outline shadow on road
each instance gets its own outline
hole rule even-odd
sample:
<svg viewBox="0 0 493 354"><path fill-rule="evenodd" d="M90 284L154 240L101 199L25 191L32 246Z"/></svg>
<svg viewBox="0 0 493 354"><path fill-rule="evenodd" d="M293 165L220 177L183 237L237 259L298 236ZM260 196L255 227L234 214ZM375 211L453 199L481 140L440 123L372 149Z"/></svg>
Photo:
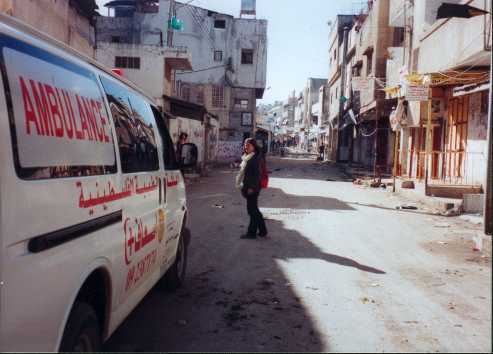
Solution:
<svg viewBox="0 0 493 354"><path fill-rule="evenodd" d="M274 156L270 156L266 159L269 167L270 176L277 178L290 178L310 180L320 180L332 182L352 182L353 179L346 175L335 163L314 161L316 159L306 159L302 160L295 158L281 158Z"/></svg>
<svg viewBox="0 0 493 354"><path fill-rule="evenodd" d="M315 314L310 313L309 301L326 300L327 294L314 292L309 296L321 299L306 298L305 284L295 283L282 268L281 264L292 259L316 259L326 261L321 271L329 273L334 265L355 269L376 274L385 274L384 271L362 264L350 258L324 252L298 231L285 228L283 220L298 218L303 222L304 214L299 208L352 210L352 206L333 198L288 195L279 189L269 189L261 194L261 206L280 210L279 214L271 213L266 221L269 232L268 239L244 240L238 237L246 231L248 220L244 200L232 186L231 175L216 171L199 184L192 185L188 191L189 205L191 218L192 240L189 252L189 265L186 285L171 295L156 287L144 299L104 346L106 351L155 351L206 352L210 351L275 352L281 351L304 352L330 351L330 333L321 334L315 324ZM329 327L332 320L337 326L337 318L325 317ZM292 215L287 207L299 212Z"/></svg>
<svg viewBox="0 0 493 354"><path fill-rule="evenodd" d="M265 191L261 197L260 204L261 202L261 207L270 208L281 208L302 209L309 210L313 209L334 210L356 210L347 203L335 198L316 196L310 196L287 194L282 189L270 187L269 189Z"/></svg>

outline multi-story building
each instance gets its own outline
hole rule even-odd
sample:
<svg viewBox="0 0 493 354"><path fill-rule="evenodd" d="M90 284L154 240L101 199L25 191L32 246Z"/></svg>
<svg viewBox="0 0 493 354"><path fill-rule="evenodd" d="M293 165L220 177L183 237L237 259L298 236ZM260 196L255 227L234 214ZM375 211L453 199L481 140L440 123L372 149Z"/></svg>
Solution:
<svg viewBox="0 0 493 354"><path fill-rule="evenodd" d="M391 0L389 23L403 32L402 43L389 50L387 69L390 74L387 85L388 97L397 97L409 107L406 118L400 125L400 136L397 165L398 174L419 181L428 178L425 192L429 194L460 197L465 193L476 193L486 186L488 107L489 73L491 66L491 16L487 14L466 18L452 18L436 20L438 9L444 2L432 0L426 1ZM409 88L411 79L428 88L429 96L416 101ZM491 2L478 0L468 2L469 5L491 13ZM464 1L449 1L463 5Z"/></svg>
<svg viewBox="0 0 493 354"><path fill-rule="evenodd" d="M117 57L123 58L125 70L131 71L137 62L142 67L143 61L154 62L147 69L139 68L141 72L130 78L136 80L143 87L149 86L166 106L166 102L180 100L188 103L189 109L194 109L194 104L201 106L219 120L219 159L235 158L240 153L243 139L253 134L256 100L262 97L265 86L266 74L266 52L267 20L238 18L208 10L189 3L172 2L168 0L150 1L136 0L125 2L125 9L118 0L107 4L115 8L115 17L102 17L98 19L98 49L101 42L101 54L97 58L115 66L122 66ZM168 25L173 19L180 19L183 29L178 31L169 30ZM120 8L118 17L116 8Z"/></svg>
<svg viewBox="0 0 493 354"><path fill-rule="evenodd" d="M350 160L370 168L378 175L391 172L393 161L393 149L394 135L390 129L389 118L394 102L386 100L385 93L387 48L392 47L394 42L394 28L390 27L388 22L390 0L378 0L369 2L368 13L356 25L357 37L356 50L351 78L353 83L359 80L360 86L356 91L353 84L353 91L360 92L355 98L352 110L357 117L358 131L355 138L351 140L352 134L347 134Z"/></svg>
<svg viewBox="0 0 493 354"><path fill-rule="evenodd" d="M60 41L66 44L80 52L92 58L95 58L95 32L94 19L96 15L97 6L95 0L80 1L72 0L51 0L37 1L15 0L1 0L1 11L19 19L35 28Z"/></svg>
<svg viewBox="0 0 493 354"><path fill-rule="evenodd" d="M341 124L340 109L341 88L342 82L341 77L343 72L344 50L344 41L345 35L352 27L355 19L353 15L337 15L335 20L332 25L329 37L329 65L327 87L325 88L324 105L327 109L327 115L329 124L326 130L327 154L327 158L334 161L341 160L339 153L339 129Z"/></svg>
<svg viewBox="0 0 493 354"><path fill-rule="evenodd" d="M324 86L327 82L327 79L319 78L308 78L304 91L304 108L303 110L304 114L302 124L306 133L304 136L305 139L304 144L305 148L312 147L315 147L311 145L316 144L319 131L319 119L321 112L319 101L320 97L320 88Z"/></svg>

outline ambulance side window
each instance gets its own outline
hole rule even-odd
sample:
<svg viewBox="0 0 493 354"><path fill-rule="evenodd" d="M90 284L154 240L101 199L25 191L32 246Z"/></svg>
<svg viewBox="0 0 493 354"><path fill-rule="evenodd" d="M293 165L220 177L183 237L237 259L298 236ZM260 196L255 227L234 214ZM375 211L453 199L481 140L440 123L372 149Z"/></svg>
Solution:
<svg viewBox="0 0 493 354"><path fill-rule="evenodd" d="M124 86L104 78L100 78L107 96L116 130L122 168L122 173L130 173L148 171L154 171L159 169L159 162L157 150L157 145L154 131L155 121L150 105L140 97L124 87Z"/></svg>
<svg viewBox="0 0 493 354"><path fill-rule="evenodd" d="M176 159L176 155L173 143L168 130L165 123L163 115L153 106L151 106L156 120L157 126L163 142L163 158L166 170L178 170L178 165Z"/></svg>
<svg viewBox="0 0 493 354"><path fill-rule="evenodd" d="M50 52L1 33L0 38L0 66L3 79L9 116L9 121L13 152L14 167L19 178L30 180L92 176L116 173L117 169L114 145L109 122L109 115L104 104L103 94L98 85L96 75L75 60L63 58Z"/></svg>

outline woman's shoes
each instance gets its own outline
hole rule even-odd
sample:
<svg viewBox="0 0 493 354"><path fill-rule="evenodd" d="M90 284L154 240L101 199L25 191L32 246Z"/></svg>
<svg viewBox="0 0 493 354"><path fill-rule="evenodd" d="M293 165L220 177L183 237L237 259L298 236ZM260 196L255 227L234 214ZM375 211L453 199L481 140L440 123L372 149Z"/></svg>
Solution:
<svg viewBox="0 0 493 354"><path fill-rule="evenodd" d="M259 233L258 236L263 238L267 237L268 233L267 231L264 233Z"/></svg>
<svg viewBox="0 0 493 354"><path fill-rule="evenodd" d="M256 236L255 235L245 234L243 235L241 235L240 238L243 239L256 239Z"/></svg>

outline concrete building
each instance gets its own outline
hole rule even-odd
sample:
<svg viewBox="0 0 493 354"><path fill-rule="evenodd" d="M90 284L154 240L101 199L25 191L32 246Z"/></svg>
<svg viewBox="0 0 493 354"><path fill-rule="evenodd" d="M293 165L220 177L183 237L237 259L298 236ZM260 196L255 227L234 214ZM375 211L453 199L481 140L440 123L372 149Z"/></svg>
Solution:
<svg viewBox="0 0 493 354"><path fill-rule="evenodd" d="M488 106L489 73L491 66L491 16L483 15L470 18L456 18L436 20L437 11L442 1L391 1L389 24L404 31L402 43L390 49L391 56L388 61L387 72L393 72L387 84L388 97L397 97L408 104L407 118L399 130L400 136L397 169L399 175L419 181L424 181L428 175L425 193L440 196L460 197L468 193L476 193L486 186ZM408 88L411 79L420 81L430 90L430 99L421 101L414 101ZM491 2L477 0L466 2L471 6L491 12Z"/></svg>
<svg viewBox="0 0 493 354"><path fill-rule="evenodd" d="M177 73L176 78L177 94L186 99L189 92L199 91L198 96L204 96L204 104L208 111L219 117L220 127L219 137L221 150L230 151L224 158L229 159L241 152L242 141L253 134L253 126L257 99L262 98L265 87L266 77L267 43L267 20L239 18L194 6L176 3L176 16L183 22L184 30L175 34L173 41L174 45L187 47L192 57L194 72L188 73ZM160 0L160 11L167 19L169 8L169 0Z"/></svg>
<svg viewBox="0 0 493 354"><path fill-rule="evenodd" d="M345 31L349 31L352 27L355 19L353 15L337 15L331 27L329 38L329 63L328 78L326 90L326 94L324 97L324 105L327 109L328 125L326 131L327 158L334 161L339 160L339 129L342 119L339 118L340 107L341 83L342 85L341 76L343 71L344 47L344 38Z"/></svg>
<svg viewBox="0 0 493 354"><path fill-rule="evenodd" d="M320 98L320 88L327 83L327 79L321 78L308 78L304 91L304 98L303 120L302 125L306 133L304 136L305 140L304 145L306 149L310 148L312 151L316 148L319 131L319 118L321 113Z"/></svg>
<svg viewBox="0 0 493 354"><path fill-rule="evenodd" d="M94 0L81 1L71 0L45 0L41 1L23 0L0 0L0 10L5 13L17 18L24 22L54 38L68 45L91 58L95 58L95 34L94 19L96 15L97 6Z"/></svg>
<svg viewBox="0 0 493 354"><path fill-rule="evenodd" d="M106 5L115 8L115 17L101 17L98 21L98 44L101 43L101 52L98 48L98 60L118 66L117 57L131 58L125 70L127 75L162 101L166 109L171 97L202 106L212 115L219 120L218 155L219 159L236 159L241 152L242 140L253 133L256 99L262 97L265 86L266 68L266 36L267 22L263 20L236 18L232 16L218 13L186 3L174 2L173 16L170 16L170 0L142 1L131 1L134 6L122 8L117 0ZM184 27L181 31L168 31L168 21L174 16L179 19ZM133 72L134 58L139 58L139 72Z"/></svg>
<svg viewBox="0 0 493 354"><path fill-rule="evenodd" d="M358 91L360 91L352 110L357 115L358 123L358 132L353 140L353 133L346 134L350 160L372 170L377 175L391 173L393 162L393 148L394 136L390 128L389 116L395 102L387 100L385 94L387 48L392 47L395 40L394 28L389 26L389 0L370 1L367 15L363 17L356 23L358 35L357 39L354 69L352 73L353 91ZM363 84L356 90L354 83L358 80Z"/></svg>

